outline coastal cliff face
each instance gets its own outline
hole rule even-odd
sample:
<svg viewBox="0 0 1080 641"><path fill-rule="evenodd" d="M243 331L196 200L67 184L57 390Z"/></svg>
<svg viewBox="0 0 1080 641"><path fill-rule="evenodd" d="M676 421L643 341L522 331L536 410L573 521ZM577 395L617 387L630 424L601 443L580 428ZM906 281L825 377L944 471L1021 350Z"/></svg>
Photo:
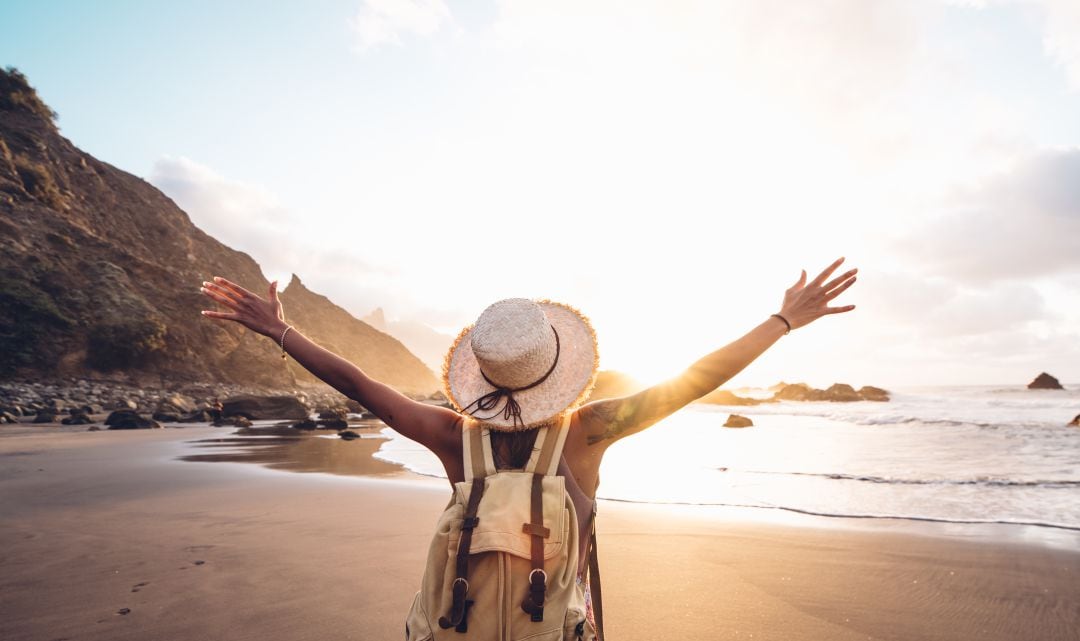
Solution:
<svg viewBox="0 0 1080 641"><path fill-rule="evenodd" d="M282 366L275 343L239 326L209 321L198 313L208 302L198 291L200 282L221 274L259 293L269 286L252 257L229 248L197 228L175 203L147 182L84 153L58 133L54 115L17 70L0 70L0 325L0 378L80 376L183 381L217 381L285 388L311 378L296 365ZM363 323L296 282L282 297L297 329L310 330L316 341L331 349L341 347L344 356L396 388L416 394L437 390L436 377L398 341Z"/></svg>
<svg viewBox="0 0 1080 641"><path fill-rule="evenodd" d="M441 384L427 366L396 339L364 322L360 321L325 297L306 288L295 273L284 291L279 295L287 320L315 342L359 366L371 377L398 389L414 394L431 394L441 389ZM300 366L294 366L297 376L302 381L315 382L314 377Z"/></svg>

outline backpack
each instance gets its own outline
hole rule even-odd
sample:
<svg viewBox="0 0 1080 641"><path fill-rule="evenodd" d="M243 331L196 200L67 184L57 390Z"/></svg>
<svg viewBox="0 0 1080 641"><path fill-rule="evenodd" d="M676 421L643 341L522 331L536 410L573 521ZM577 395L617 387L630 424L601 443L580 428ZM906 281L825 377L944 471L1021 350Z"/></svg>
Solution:
<svg viewBox="0 0 1080 641"><path fill-rule="evenodd" d="M568 412L559 427L539 427L532 453L524 470L495 470L489 430L465 416L462 432L465 481L456 483L452 498L437 522L422 583L406 618L406 641L593 641L600 638L586 615L586 597L577 577L580 555L578 519L573 502L565 488L565 478L556 474L570 421ZM594 582L593 595L599 622L598 591Z"/></svg>

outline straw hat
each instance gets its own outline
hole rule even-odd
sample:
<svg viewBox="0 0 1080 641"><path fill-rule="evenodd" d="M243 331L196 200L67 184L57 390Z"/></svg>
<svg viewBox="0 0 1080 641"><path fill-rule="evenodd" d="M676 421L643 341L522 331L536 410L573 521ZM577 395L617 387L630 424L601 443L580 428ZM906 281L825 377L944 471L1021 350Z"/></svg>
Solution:
<svg viewBox="0 0 1080 641"><path fill-rule="evenodd" d="M474 325L464 328L452 345L444 361L443 380L447 397L458 411L472 416L490 428L499 431L518 431L539 426L569 409L575 408L588 397L595 382L598 360L595 332L587 318L571 306L545 300L535 301L519 298L500 300L485 309Z"/></svg>

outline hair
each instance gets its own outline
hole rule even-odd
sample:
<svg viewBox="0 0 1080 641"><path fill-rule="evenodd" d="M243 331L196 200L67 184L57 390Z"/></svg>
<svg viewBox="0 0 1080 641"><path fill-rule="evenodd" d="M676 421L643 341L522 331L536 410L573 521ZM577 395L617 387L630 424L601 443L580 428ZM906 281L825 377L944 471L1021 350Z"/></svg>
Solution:
<svg viewBox="0 0 1080 641"><path fill-rule="evenodd" d="M491 431L492 453L496 469L517 469L524 468L530 458L538 432L537 428L510 432L503 432Z"/></svg>
<svg viewBox="0 0 1080 641"><path fill-rule="evenodd" d="M520 469L525 467L533 451L538 433L540 427L553 427L559 424L564 414L560 414L545 421L541 424L528 429L509 432L492 429L490 431L492 454L496 469Z"/></svg>

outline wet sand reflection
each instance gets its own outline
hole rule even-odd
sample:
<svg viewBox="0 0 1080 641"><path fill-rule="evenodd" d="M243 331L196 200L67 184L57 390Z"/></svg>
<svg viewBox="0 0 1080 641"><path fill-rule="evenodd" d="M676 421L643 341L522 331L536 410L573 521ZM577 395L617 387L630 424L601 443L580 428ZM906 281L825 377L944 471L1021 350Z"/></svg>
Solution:
<svg viewBox="0 0 1080 641"><path fill-rule="evenodd" d="M381 476L405 474L405 467L376 459L372 456L387 439L379 433L386 426L380 420L369 420L350 421L348 429L361 437L348 441L338 436L337 430L323 429L308 431L294 429L290 423L272 423L242 428L221 428L228 433L219 438L201 439L189 442L195 448L214 450L210 453L184 455L179 460L203 462L234 462L259 464L269 468L297 472L316 472L342 475Z"/></svg>

